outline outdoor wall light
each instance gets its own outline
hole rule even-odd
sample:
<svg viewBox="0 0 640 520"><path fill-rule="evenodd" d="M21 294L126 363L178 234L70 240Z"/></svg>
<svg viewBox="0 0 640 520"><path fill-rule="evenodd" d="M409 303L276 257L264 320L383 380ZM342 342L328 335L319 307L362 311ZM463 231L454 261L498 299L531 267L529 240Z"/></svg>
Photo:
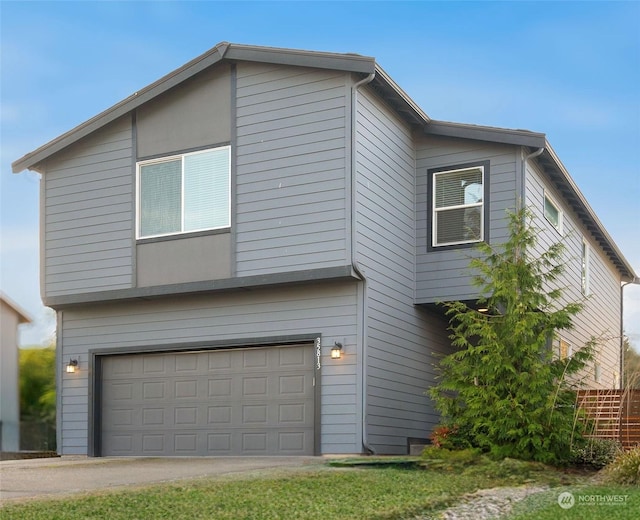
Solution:
<svg viewBox="0 0 640 520"><path fill-rule="evenodd" d="M69 363L66 366L66 372L69 373L74 373L79 369L78 364L78 360L76 359L70 359Z"/></svg>
<svg viewBox="0 0 640 520"><path fill-rule="evenodd" d="M335 343L331 350L331 359L341 359L342 355L342 350L343 346L340 342L335 342Z"/></svg>

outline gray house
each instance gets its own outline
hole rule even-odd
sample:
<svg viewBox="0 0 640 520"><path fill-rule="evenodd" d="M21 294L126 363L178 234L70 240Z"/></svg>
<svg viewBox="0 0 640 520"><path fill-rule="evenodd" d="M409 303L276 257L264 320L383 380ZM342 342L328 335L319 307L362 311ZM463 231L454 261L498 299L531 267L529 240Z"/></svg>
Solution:
<svg viewBox="0 0 640 520"><path fill-rule="evenodd" d="M189 455L377 453L406 453L411 438L425 438L439 418L425 392L434 380L439 355L451 352L446 323L434 304L440 300L478 298L465 271L470 246L481 240L499 243L506 235L505 211L523 200L538 213L543 245L563 238L569 247L568 297L592 296L572 335L557 339L558 355L566 355L594 332L610 332L588 379L595 388L620 384L620 283L636 276L581 194L542 133L432 121L370 57L221 43L201 56L13 163L14 172L30 169L42 173L42 294L45 304L56 309L58 318L59 450L62 454L115 455Z"/></svg>

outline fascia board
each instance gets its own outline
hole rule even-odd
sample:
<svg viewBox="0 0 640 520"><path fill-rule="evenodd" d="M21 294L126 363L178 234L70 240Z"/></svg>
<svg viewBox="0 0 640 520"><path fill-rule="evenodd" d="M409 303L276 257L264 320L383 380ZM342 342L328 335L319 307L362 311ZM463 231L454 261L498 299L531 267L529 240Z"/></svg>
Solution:
<svg viewBox="0 0 640 520"><path fill-rule="evenodd" d="M210 50L104 111L24 156L12 163L12 173L18 173L26 169L38 170L38 165L47 158L111 122L119 118L205 69L223 60L251 61L337 70L368 74L375 70L375 59L366 56L320 52L248 46L222 42Z"/></svg>
<svg viewBox="0 0 640 520"><path fill-rule="evenodd" d="M375 70L375 58L354 54L341 54L324 52L252 46L235 44L230 44L225 54L225 59L237 61L244 61L306 67L369 74Z"/></svg>
<svg viewBox="0 0 640 520"><path fill-rule="evenodd" d="M12 309L18 317L19 324L30 323L32 322L32 319L26 311L24 310L10 298L0 290L0 300L6 305Z"/></svg>
<svg viewBox="0 0 640 520"><path fill-rule="evenodd" d="M433 120L424 127L424 133L428 135L433 135L476 140L520 146L526 146L534 148L541 148L545 146L546 140L545 134L526 130L506 129L502 128L449 122Z"/></svg>
<svg viewBox="0 0 640 520"><path fill-rule="evenodd" d="M413 116L414 122L423 125L430 123L431 119L393 79L378 65L376 65L374 83L378 85L382 90L390 94L391 98L402 105L403 111L408 112Z"/></svg>
<svg viewBox="0 0 640 520"><path fill-rule="evenodd" d="M595 213L561 161L547 140L545 144L544 156L551 162L558 174L558 179L573 196L574 200L573 204L578 205L578 210L582 210L587 216L597 231L603 241L610 247L613 254L624 268L628 281L633 281L637 276L632 266L624 256L613 239ZM621 273L624 270L620 269Z"/></svg>
<svg viewBox="0 0 640 520"><path fill-rule="evenodd" d="M179 68L88 120L24 156L12 163L12 173L19 173L26 169L32 169L38 171L37 165L50 156L124 115L196 74L222 60L228 44L222 43Z"/></svg>

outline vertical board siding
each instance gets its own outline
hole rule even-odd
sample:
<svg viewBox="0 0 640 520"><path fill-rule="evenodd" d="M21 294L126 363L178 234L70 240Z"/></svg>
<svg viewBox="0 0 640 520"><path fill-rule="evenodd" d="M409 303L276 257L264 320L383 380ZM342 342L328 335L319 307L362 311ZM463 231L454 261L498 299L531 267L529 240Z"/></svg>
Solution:
<svg viewBox="0 0 640 520"><path fill-rule="evenodd" d="M356 284L326 284L319 285L204 296L176 298L151 301L87 306L64 311L63 349L62 359L76 358L80 360L80 371L75 374L62 373L62 437L61 454L86 454L88 445L88 367L89 352L95 349L128 348L134 353L137 349L195 342L218 342L256 339L316 333L322 335L323 354L320 385L322 389L321 420L321 448L323 453L352 453L361 451L357 434L359 413L356 407ZM329 360L329 350L334 341L345 342L345 356L338 364Z"/></svg>
<svg viewBox="0 0 640 520"><path fill-rule="evenodd" d="M416 303L432 303L443 301L472 299L478 296L477 291L470 283L470 273L466 270L470 259L474 254L473 248L466 247L449 249L438 251L428 251L428 229L432 224L432 215L427 201L429 177L427 171L433 168L451 166L488 160L490 164L488 204L489 204L489 221L485 225L489 232L489 243L499 243L505 240L508 234L506 211L515 209L517 199L516 188L517 167L516 160L517 147L467 140L432 137L422 137L417 140L416 160L417 180L416 221Z"/></svg>
<svg viewBox="0 0 640 520"><path fill-rule="evenodd" d="M367 278L367 410L368 442L378 453L407 453L407 438L425 438L440 418L425 393L435 376L434 367L440 354L449 350L445 323L414 305L414 273L416 234L415 221L415 157L413 139L410 128L370 90L364 88L358 95L356 136L357 166L356 204L357 260Z"/></svg>
<svg viewBox="0 0 640 520"><path fill-rule="evenodd" d="M345 187L346 143L346 104L348 100L345 74L339 72L244 63L237 66L237 111L236 244L236 271L238 276L245 276L344 265L346 258L346 191Z"/></svg>
<svg viewBox="0 0 640 520"><path fill-rule="evenodd" d="M597 243L581 222L579 218L564 201L561 195L554 187L549 179L536 164L529 164L527 168L526 181L526 203L534 215L534 225L539 228L538 239L538 253L542 252L560 240L566 247L564 257L565 272L556 285L565 288L562 303L584 301L584 310L573 318L574 329L569 331L561 331L557 334L571 344L574 351L583 346L593 337L599 338L594 359L577 378L581 387L594 388L614 388L614 373L620 373L620 276ZM543 216L544 192L550 195L559 206L563 214L563 227L561 235ZM581 290L581 251L583 238L587 240L590 248L590 295L585 300ZM594 380L594 361L601 365L601 379L599 383Z"/></svg>
<svg viewBox="0 0 640 520"><path fill-rule="evenodd" d="M46 163L44 212L45 238L43 256L45 279L45 296L67 295L100 290L130 288L132 284L132 241L134 220L132 170L132 132L130 120L125 117L111 124L73 146Z"/></svg>

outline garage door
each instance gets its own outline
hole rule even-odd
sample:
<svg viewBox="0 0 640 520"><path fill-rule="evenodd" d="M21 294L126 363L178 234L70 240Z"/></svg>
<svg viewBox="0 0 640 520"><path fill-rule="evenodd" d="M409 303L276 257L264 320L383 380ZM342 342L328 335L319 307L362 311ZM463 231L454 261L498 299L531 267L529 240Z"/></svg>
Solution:
<svg viewBox="0 0 640 520"><path fill-rule="evenodd" d="M291 346L158 354L118 355L105 357L102 362L101 422L101 451L104 456L177 456L252 455L314 455L314 370L312 345Z"/></svg>

